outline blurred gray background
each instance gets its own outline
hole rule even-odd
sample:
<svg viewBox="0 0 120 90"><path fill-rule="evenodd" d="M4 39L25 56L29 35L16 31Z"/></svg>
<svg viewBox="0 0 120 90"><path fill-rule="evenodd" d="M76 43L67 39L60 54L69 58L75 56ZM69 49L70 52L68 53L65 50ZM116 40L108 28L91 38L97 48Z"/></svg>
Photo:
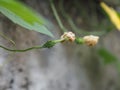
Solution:
<svg viewBox="0 0 120 90"><path fill-rule="evenodd" d="M100 47L104 47L110 52L115 54L119 61L120 57L120 31L114 30L104 35L101 35L100 40L97 46L93 47L89 47L85 45L77 45L74 43L68 43L58 44L52 48L48 49L33 50L31 51L21 53L17 53L8 52L0 48L0 90L120 90L120 86L119 79L120 76L115 66L115 64L111 63L104 66L102 59L97 53L96 48ZM56 21L52 11L48 0L18 0L23 2L44 16L48 20L52 26L47 28L55 35L54 39L49 37L33 31L29 31L13 23L1 14L0 17L0 32L4 33L4 34L12 39L16 44L16 48L21 49L33 46L42 44L48 40L57 39L61 36L62 32L59 27ZM102 32L107 29L109 21L107 22L106 18L102 12L99 5L99 0L63 0L63 5L66 11L72 18L76 25L80 30L83 29L82 33L74 32L79 36L84 36L84 30L89 32L94 31ZM62 12L60 11L59 4L62 0L58 0L54 2L54 3L60 16L62 21L67 28L72 31L71 25L68 24L66 19L62 16ZM120 10L120 0L105 0L106 2L117 10ZM1 37L0 40L0 44L10 48L14 48L14 46L8 41ZM103 26L99 27L102 22Z"/></svg>

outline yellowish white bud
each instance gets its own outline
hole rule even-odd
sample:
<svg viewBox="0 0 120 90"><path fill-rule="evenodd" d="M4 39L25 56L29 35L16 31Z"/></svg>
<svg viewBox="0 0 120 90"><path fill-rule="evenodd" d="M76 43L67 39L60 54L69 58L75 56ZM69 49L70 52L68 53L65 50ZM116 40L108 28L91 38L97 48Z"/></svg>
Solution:
<svg viewBox="0 0 120 90"><path fill-rule="evenodd" d="M72 32L65 32L61 37L61 39L64 39L69 41L72 42L75 40L75 34Z"/></svg>
<svg viewBox="0 0 120 90"><path fill-rule="evenodd" d="M84 36L83 39L86 45L91 46L93 46L97 44L99 39L99 37L97 36L90 35L88 36Z"/></svg>

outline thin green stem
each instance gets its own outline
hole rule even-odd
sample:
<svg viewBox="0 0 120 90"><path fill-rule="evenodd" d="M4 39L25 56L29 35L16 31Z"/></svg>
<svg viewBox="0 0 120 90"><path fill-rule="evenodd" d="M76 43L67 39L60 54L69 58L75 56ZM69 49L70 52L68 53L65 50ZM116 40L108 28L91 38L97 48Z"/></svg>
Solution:
<svg viewBox="0 0 120 90"><path fill-rule="evenodd" d="M54 40L55 43L63 42L65 39L57 39L59 40Z"/></svg>
<svg viewBox="0 0 120 90"><path fill-rule="evenodd" d="M4 48L2 49L12 52L24 52L29 51L35 49L49 48L53 47L54 45L63 41L65 40L63 39L57 39L59 40L48 41L44 44L40 46L34 46L29 48L23 49L12 49L5 47L1 45L0 44L0 48Z"/></svg>
<svg viewBox="0 0 120 90"><path fill-rule="evenodd" d="M0 31L0 36L1 36L12 43L14 46L15 44L15 42L13 40L6 36L1 32Z"/></svg>
<svg viewBox="0 0 120 90"><path fill-rule="evenodd" d="M59 26L63 32L67 31L67 30L63 25L58 14L54 4L53 5L53 0L50 0L50 4L54 15L57 21Z"/></svg>
<svg viewBox="0 0 120 90"><path fill-rule="evenodd" d="M12 49L5 47L1 45L0 46L0 47L4 49L5 50L13 52L24 52L35 49L39 49L43 47L41 46L36 46L25 49Z"/></svg>
<svg viewBox="0 0 120 90"><path fill-rule="evenodd" d="M78 33L82 33L79 31L81 30L77 28L73 22L73 21L67 13L65 12L63 4L63 0L60 0L59 6L62 14L64 18L65 17L66 18L72 29L73 30Z"/></svg>
<svg viewBox="0 0 120 90"><path fill-rule="evenodd" d="M78 28L75 24L72 19L66 12L63 5L63 0L60 0L59 7L60 10L63 16L63 18L64 16L71 27L73 31L79 34L84 35L92 34L96 35L101 36L107 33L107 31L103 30L105 31L100 30L102 31L91 31L91 32L83 30L83 29Z"/></svg>

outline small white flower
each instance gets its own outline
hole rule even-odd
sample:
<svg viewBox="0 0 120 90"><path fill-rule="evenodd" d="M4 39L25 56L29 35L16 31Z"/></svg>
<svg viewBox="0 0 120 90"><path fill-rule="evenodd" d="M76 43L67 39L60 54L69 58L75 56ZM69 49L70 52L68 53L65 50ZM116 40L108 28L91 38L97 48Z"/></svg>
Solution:
<svg viewBox="0 0 120 90"><path fill-rule="evenodd" d="M61 39L64 39L69 41L72 42L75 40L75 34L72 32L65 32L61 37Z"/></svg>
<svg viewBox="0 0 120 90"><path fill-rule="evenodd" d="M93 46L97 44L99 39L99 37L97 36L90 35L88 36L84 36L83 39L86 45L91 46Z"/></svg>

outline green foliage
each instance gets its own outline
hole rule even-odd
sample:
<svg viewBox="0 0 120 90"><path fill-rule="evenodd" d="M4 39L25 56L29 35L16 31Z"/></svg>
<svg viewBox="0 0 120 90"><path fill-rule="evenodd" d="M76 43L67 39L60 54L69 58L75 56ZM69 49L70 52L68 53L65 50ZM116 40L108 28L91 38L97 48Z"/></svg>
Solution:
<svg viewBox="0 0 120 90"><path fill-rule="evenodd" d="M27 7L23 4L15 0L0 0L0 12L3 14L15 23L25 28L30 30L34 30L44 34L48 35L52 37L53 36L51 32L49 31L48 30L45 25L46 25L46 21L47 22L43 17L39 15L35 12L29 8Z"/></svg>
<svg viewBox="0 0 120 90"><path fill-rule="evenodd" d="M102 58L104 62L104 64L107 64L112 63L117 61L117 58L112 54L104 48L100 48L98 51L98 53Z"/></svg>

